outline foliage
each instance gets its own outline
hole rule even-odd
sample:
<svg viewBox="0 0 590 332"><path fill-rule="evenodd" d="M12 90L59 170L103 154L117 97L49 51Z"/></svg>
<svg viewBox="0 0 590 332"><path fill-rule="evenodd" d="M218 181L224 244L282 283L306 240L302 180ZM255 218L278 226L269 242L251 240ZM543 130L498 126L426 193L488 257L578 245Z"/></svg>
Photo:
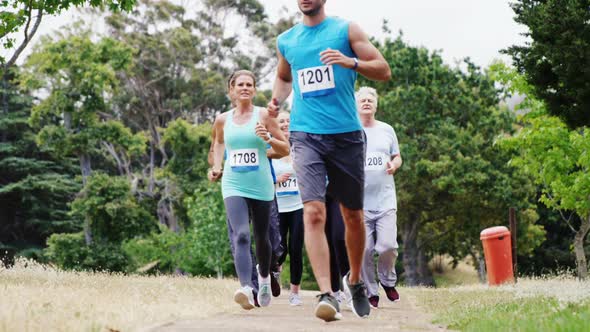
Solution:
<svg viewBox="0 0 590 332"><path fill-rule="evenodd" d="M0 93L4 102L4 112L0 112L0 220L0 243L13 247L15 251L24 250L28 254L45 244L45 239L52 233L80 231L80 221L69 216L67 204L81 187L72 174L76 170L73 161L68 158L54 158L48 150L37 148L34 132L27 122L34 99L27 91L19 91L15 83L7 82L6 88L0 87Z"/></svg>
<svg viewBox="0 0 590 332"><path fill-rule="evenodd" d="M208 168L207 157L211 140L211 133L212 127L210 123L198 125L192 125L183 119L178 119L169 123L168 127L163 132L162 141L171 153L169 161L164 170L167 177L174 179L179 185L183 193L192 194L199 186L201 181L206 179L206 173Z"/></svg>
<svg viewBox="0 0 590 332"><path fill-rule="evenodd" d="M538 108L523 116L524 127L513 137L507 137L502 140L502 146L508 150L516 152L511 164L532 175L535 181L541 188L541 196L539 200L549 208L559 211L572 211L576 213L581 221L581 225L577 228L572 225L571 218L563 218L572 231L576 233L574 240L574 247L576 255L579 276L584 277L587 273L585 255L583 246L586 235L590 229L590 158L587 153L590 149L590 135L585 127L575 130L569 129L563 121L557 117L544 114L545 109L542 103L529 102L529 105L537 105ZM511 85L515 73L502 64L495 64L496 75L502 79L504 84ZM527 96L526 99L534 99L534 96Z"/></svg>
<svg viewBox="0 0 590 332"><path fill-rule="evenodd" d="M571 128L590 125L590 90L587 83L590 79L590 68L588 64L590 60L590 27L587 22L590 20L589 1L585 0L562 1L558 0L518 0L511 4L516 15L515 21L528 27L528 32L524 34L532 40L524 46L512 46L506 52L511 55L519 72L527 81L538 98L546 103L549 113L559 117Z"/></svg>
<svg viewBox="0 0 590 332"><path fill-rule="evenodd" d="M19 48L25 47L36 30L36 28L29 30L33 17L33 12L37 15L36 22L40 22L44 14L56 15L73 6L79 7L87 5L93 7L107 7L111 10L130 10L134 4L136 0L36 0L32 1L26 0L1 0L3 10L0 13L0 43L6 50L14 47L15 38L10 35L17 32L24 27L24 32L25 40ZM4 64L5 59L0 56L0 64ZM14 63L17 59L13 56L10 60ZM20 53L17 49L16 57ZM38 23L34 25L38 26Z"/></svg>
<svg viewBox="0 0 590 332"><path fill-rule="evenodd" d="M227 229L224 210L219 185L213 185L203 182L192 197L187 198L185 202L189 216L192 221L192 225L181 232L177 234L161 226L159 233L154 233L148 237L134 239L126 242L123 249L132 258L135 269L154 261L158 261L158 270L164 272L172 272L176 268L192 275L210 276L215 275L219 277L226 275L234 275L233 261L227 236Z"/></svg>
<svg viewBox="0 0 590 332"><path fill-rule="evenodd" d="M128 263L128 258L117 243L94 243L88 246L85 242L83 233L64 234L56 233L50 236L47 242L48 248L44 251L48 259L62 269L71 270L83 270L106 271L121 272L126 270Z"/></svg>
<svg viewBox="0 0 590 332"><path fill-rule="evenodd" d="M118 84L116 71L123 70L129 66L132 53L130 48L111 39L104 39L97 43L93 43L88 36L73 36L57 41L45 40L41 47L32 54L27 63L28 72L22 76L24 86L35 88L45 88L49 90L50 95L33 108L30 123L41 129L37 137L40 145L49 147L60 156L90 154L98 149L101 141L111 138L118 138L118 143L132 151L141 151L143 143L142 137L131 137L131 133L122 128L115 120L100 121L109 111L108 100L104 97L113 93Z"/></svg>
<svg viewBox="0 0 590 332"><path fill-rule="evenodd" d="M156 222L153 215L139 204L131 192L129 183L126 178L111 176L97 172L89 178L81 194L71 204L72 214L91 221L90 226L96 242L106 242L119 243L124 240L150 233L156 229Z"/></svg>
<svg viewBox="0 0 590 332"><path fill-rule="evenodd" d="M482 253L478 232L487 227L505 223L509 207L513 206L521 210L521 234L535 234L534 238L522 243L524 250L529 252L542 240L543 230L534 224L535 214L527 212L532 206L530 200L535 190L530 179L514 167L507 165L510 155L494 146L496 136L513 131L514 115L508 110L498 106L500 93L492 79L467 60L463 63L465 70L444 65L438 53L407 45L400 37L377 44L392 70L392 78L389 82L375 83L361 79L361 85L373 85L381 93L377 118L392 125L397 132L404 164L395 177L398 194L400 234L404 243L404 265L409 284L420 283L433 283L427 268L428 257L435 253L451 255L457 261L468 255L478 259ZM414 273L419 266L421 271ZM423 277L415 277L416 273Z"/></svg>

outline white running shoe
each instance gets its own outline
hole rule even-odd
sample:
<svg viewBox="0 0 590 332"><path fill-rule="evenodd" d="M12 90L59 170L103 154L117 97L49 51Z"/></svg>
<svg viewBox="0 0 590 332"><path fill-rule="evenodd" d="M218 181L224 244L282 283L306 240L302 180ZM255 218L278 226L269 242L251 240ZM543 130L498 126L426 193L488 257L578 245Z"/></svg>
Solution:
<svg viewBox="0 0 590 332"><path fill-rule="evenodd" d="M346 303L346 299L345 295L343 291L340 290L336 292L335 291L334 296L338 302L341 306Z"/></svg>
<svg viewBox="0 0 590 332"><path fill-rule="evenodd" d="M248 310L255 308L253 293L253 289L249 286L244 286L240 288L234 293L234 301L240 305L243 309Z"/></svg>
<svg viewBox="0 0 590 332"><path fill-rule="evenodd" d="M290 293L289 298L289 304L292 306L299 306L303 305L303 303L298 293Z"/></svg>
<svg viewBox="0 0 590 332"><path fill-rule="evenodd" d="M269 306L272 296L271 283L271 279L270 274L265 278L263 278L260 274L259 267L258 265L256 266L258 273L259 289L257 297L259 305L263 307Z"/></svg>

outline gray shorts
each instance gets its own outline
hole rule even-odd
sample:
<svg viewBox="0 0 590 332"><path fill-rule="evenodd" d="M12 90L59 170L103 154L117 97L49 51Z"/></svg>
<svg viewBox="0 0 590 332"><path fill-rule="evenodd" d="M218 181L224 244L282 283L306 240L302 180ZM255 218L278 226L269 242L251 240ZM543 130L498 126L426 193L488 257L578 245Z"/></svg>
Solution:
<svg viewBox="0 0 590 332"><path fill-rule="evenodd" d="M326 192L346 207L353 210L363 210L364 186L364 163L366 151L366 141L364 132L361 130L352 132L337 134L313 134L302 132L290 132L291 151L294 167L298 182L301 196L303 202L314 201L325 202ZM326 188L326 178L329 182Z"/></svg>

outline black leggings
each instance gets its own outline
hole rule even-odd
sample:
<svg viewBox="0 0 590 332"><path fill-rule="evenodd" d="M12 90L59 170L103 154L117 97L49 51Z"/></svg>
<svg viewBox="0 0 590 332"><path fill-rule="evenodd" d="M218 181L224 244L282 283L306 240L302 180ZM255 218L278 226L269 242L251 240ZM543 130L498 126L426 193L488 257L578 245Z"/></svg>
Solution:
<svg viewBox="0 0 590 332"><path fill-rule="evenodd" d="M251 214L254 235L254 239L256 244L256 254L259 265L259 272L263 278L269 275L271 259L271 248L269 236L269 224L270 212L272 201L264 201L235 196L224 198L227 217L233 231L233 238L230 239L235 249L234 263L238 277L242 286L247 286L254 287L251 280L251 275L253 262L250 253L250 241L249 214Z"/></svg>
<svg viewBox="0 0 590 332"><path fill-rule="evenodd" d="M298 285L301 283L303 264L302 252L304 240L303 208L290 212L280 213L280 231L282 247L286 249L278 259L278 264L282 265L286 259L287 253L290 255L290 283L294 285Z"/></svg>
<svg viewBox="0 0 590 332"><path fill-rule="evenodd" d="M341 289L341 279L349 270L349 263L346 249L345 236L345 226L340 209L339 202L329 196L326 196L326 222L325 231L330 251L330 270L332 291L336 292Z"/></svg>

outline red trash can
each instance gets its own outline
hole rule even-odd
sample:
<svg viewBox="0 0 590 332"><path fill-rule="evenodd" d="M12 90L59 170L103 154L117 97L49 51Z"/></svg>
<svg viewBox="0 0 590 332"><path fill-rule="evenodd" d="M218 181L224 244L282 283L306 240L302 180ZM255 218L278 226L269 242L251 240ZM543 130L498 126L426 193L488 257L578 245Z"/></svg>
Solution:
<svg viewBox="0 0 590 332"><path fill-rule="evenodd" d="M514 279L512 260L511 238L509 230L503 226L498 226L485 229L480 233L480 239L483 245L488 281L489 285L497 285L508 282L513 283Z"/></svg>

